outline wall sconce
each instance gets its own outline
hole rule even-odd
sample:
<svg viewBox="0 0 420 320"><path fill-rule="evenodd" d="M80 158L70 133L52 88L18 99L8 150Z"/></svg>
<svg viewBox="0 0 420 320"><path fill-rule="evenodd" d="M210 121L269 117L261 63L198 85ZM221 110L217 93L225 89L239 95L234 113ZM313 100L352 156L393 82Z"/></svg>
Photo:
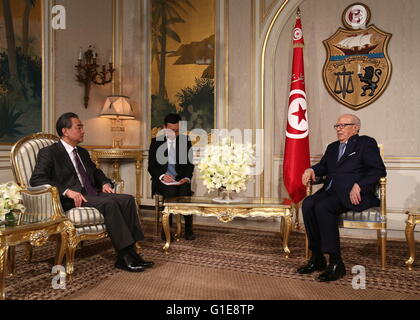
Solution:
<svg viewBox="0 0 420 320"><path fill-rule="evenodd" d="M123 137L125 129L123 125L122 120L135 119L134 113L131 106L129 102L129 97L125 96L118 95L108 96L99 117L102 117L112 119L111 130L114 133L112 147L114 148L118 148L122 147L123 141Z"/></svg>
<svg viewBox="0 0 420 320"><path fill-rule="evenodd" d="M79 54L78 63L75 67L77 70L76 78L77 76L77 81L83 83L85 88L84 105L86 109L88 107L89 99L89 95L92 82L98 85L104 85L110 83L113 79L113 74L115 70L113 67L113 64L111 58L108 64L108 71L105 64L102 65L102 70L97 72L97 68L101 66L97 64L97 55L92 46L89 46L88 50L82 55L82 48Z"/></svg>

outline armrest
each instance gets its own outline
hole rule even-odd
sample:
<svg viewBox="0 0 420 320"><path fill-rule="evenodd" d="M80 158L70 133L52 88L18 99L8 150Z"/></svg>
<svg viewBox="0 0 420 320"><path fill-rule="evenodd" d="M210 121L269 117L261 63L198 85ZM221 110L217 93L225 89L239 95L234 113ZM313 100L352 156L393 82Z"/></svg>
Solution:
<svg viewBox="0 0 420 320"><path fill-rule="evenodd" d="M34 187L29 187L26 189L30 192L36 192L34 193L41 191L46 191L50 192L47 190L53 186L47 184L46 185L42 185Z"/></svg>
<svg viewBox="0 0 420 320"><path fill-rule="evenodd" d="M326 176L321 176L323 177L317 176L315 177L315 181L309 180L306 186L306 196L308 196L312 195L312 186L315 185L324 184L326 181Z"/></svg>
<svg viewBox="0 0 420 320"><path fill-rule="evenodd" d="M44 222L60 218L65 217L61 204L57 188L49 185L41 185L43 186L32 187L21 190L22 200L23 198L23 204L26 208L25 212L21 216L19 220L25 223L33 223Z"/></svg>

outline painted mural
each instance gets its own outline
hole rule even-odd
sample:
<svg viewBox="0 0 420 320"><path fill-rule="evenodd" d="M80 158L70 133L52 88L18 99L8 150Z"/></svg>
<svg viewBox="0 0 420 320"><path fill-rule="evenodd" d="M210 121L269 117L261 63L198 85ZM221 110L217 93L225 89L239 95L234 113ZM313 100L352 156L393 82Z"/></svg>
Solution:
<svg viewBox="0 0 420 320"><path fill-rule="evenodd" d="M188 130L200 128L210 132L214 127L214 119L215 43L215 0L152 0L152 16L151 20L152 26L152 59L151 78L152 82L151 95L151 110L152 136L162 127L164 116L169 113L178 113L182 119L188 121Z"/></svg>
<svg viewBox="0 0 420 320"><path fill-rule="evenodd" d="M41 0L1 0L0 5L0 130L0 144L7 145L12 144L22 137L34 132L42 131L42 17Z"/></svg>

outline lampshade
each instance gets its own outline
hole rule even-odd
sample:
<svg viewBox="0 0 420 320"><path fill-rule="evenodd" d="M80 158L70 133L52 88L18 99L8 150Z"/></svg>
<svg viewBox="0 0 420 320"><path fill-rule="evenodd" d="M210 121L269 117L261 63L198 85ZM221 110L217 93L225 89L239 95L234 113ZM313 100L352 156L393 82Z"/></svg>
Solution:
<svg viewBox="0 0 420 320"><path fill-rule="evenodd" d="M120 119L135 119L134 113L131 106L129 102L129 97L125 96L115 95L113 96L108 96L106 100L102 110L99 117L103 117L113 119L119 118Z"/></svg>

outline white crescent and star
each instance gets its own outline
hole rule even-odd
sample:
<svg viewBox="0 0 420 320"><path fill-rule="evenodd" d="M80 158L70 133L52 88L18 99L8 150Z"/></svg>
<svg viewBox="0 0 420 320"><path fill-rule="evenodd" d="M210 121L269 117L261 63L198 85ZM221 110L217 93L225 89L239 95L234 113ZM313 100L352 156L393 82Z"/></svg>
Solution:
<svg viewBox="0 0 420 320"><path fill-rule="evenodd" d="M290 97L294 95L300 95L295 98L290 102L288 114L288 124L294 129L301 132L297 134L286 131L286 137L294 139L302 139L308 136L307 106L306 99L306 93L302 90L297 89L290 92Z"/></svg>

